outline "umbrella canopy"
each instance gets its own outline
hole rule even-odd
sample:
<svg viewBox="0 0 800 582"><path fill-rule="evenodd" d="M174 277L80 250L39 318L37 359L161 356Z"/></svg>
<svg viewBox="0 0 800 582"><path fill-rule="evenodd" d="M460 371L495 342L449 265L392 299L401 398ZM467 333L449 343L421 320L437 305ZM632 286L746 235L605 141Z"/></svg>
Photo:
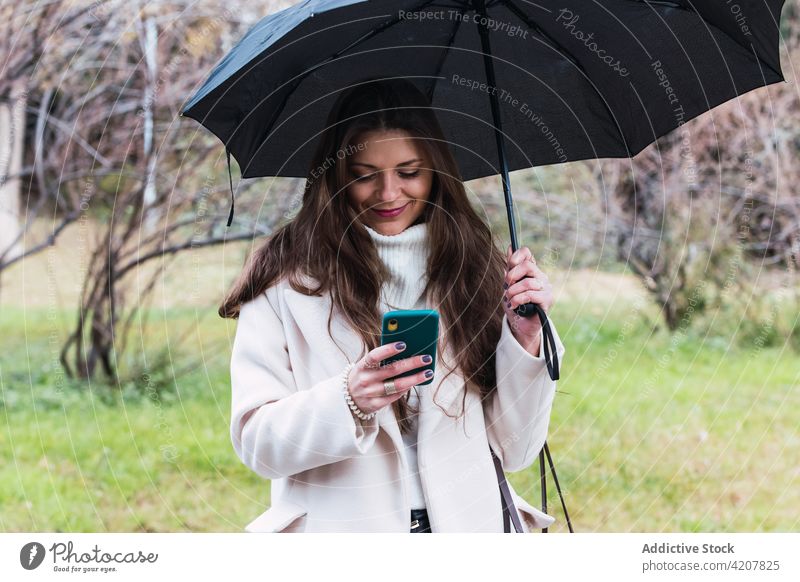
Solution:
<svg viewBox="0 0 800 582"><path fill-rule="evenodd" d="M340 91L369 77L402 77L415 81L429 97L465 180L498 174L502 163L494 137L489 94L495 93L507 148L505 156L508 170L586 159L633 156L659 137L712 107L750 90L783 80L778 51L780 10L785 0L678 0L674 1L590 0L500 0L489 2L448 0L396 1L310 0L268 16L259 21L221 61L180 113L201 123L221 139L240 166L243 177L272 176L306 177L312 152L331 105ZM496 90L488 85L479 28L489 32Z"/></svg>
<svg viewBox="0 0 800 582"><path fill-rule="evenodd" d="M784 80L778 50L780 10L785 0L738 0L734 3L715 0L608 0L601 3L588 0L376 0L308 0L260 20L222 60L180 113L202 123L225 143L230 172L230 154L237 160L244 178L263 176L307 177L313 152L334 101L342 90L371 78L401 77L414 81L427 94L465 180L501 173L513 250L518 247L508 172L517 169L592 158L631 157L661 136L716 105L758 87ZM548 371L555 380L559 377L554 340L542 309L532 303L515 309L525 318L537 313L542 321Z"/></svg>

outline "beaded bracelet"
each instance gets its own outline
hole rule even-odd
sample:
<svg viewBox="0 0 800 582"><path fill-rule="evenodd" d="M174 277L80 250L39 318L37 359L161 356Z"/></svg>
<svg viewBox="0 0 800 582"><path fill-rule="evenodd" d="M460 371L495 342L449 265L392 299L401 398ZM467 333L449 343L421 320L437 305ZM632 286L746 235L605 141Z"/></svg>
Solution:
<svg viewBox="0 0 800 582"><path fill-rule="evenodd" d="M349 363L343 372L342 380L344 397L349 407L354 415L363 420L369 420L377 414L377 411L367 414L360 410L352 399L351 395L350 395L348 386L349 380L349 374L355 364L353 363Z"/></svg>

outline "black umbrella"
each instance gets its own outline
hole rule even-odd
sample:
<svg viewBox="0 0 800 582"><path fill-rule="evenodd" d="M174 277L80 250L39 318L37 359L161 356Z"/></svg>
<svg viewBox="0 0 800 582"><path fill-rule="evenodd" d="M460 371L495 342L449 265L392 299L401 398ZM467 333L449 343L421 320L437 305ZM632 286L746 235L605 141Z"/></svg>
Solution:
<svg viewBox="0 0 800 582"><path fill-rule="evenodd" d="M593 0L399 1L309 0L261 19L225 57L181 112L216 133L239 164L244 178L263 176L306 177L313 148L333 100L340 90L373 76L413 78L426 91L455 154L464 180L501 173L513 251L519 248L508 172L521 168L593 158L631 157L662 135L720 103L758 87L783 80L778 49L780 10L785 0L679 0L673 1ZM551 378L559 378L555 343L544 312L534 304L517 307L517 314L528 317L536 313L542 318L545 356Z"/></svg>
<svg viewBox="0 0 800 582"><path fill-rule="evenodd" d="M263 176L306 177L312 152L337 93L368 78L401 77L412 80L426 92L452 148L464 180L501 174L513 251L519 248L508 171L583 159L632 157L664 134L713 107L753 89L783 80L778 49L780 11L785 0L651 0L420 0L308 0L260 20L222 60L180 114L195 119L219 137L238 162L244 178ZM544 311L535 303L518 307L516 313L529 318L536 312L542 321L545 358L551 378L559 379L555 342Z"/></svg>

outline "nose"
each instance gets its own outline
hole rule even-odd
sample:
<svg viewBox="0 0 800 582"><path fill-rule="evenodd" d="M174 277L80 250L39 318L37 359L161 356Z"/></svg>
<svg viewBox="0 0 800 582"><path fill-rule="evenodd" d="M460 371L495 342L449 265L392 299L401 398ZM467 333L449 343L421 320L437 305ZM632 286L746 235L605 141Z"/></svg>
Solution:
<svg viewBox="0 0 800 582"><path fill-rule="evenodd" d="M381 171L379 173L377 182L378 190L376 194L379 201L384 202L391 202L399 197L399 181L391 171Z"/></svg>

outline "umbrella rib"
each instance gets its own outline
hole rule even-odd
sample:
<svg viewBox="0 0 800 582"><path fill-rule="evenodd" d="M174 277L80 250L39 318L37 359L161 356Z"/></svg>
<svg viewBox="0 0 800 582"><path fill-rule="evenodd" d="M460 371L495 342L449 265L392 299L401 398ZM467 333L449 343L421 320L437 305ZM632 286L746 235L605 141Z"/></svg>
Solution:
<svg viewBox="0 0 800 582"><path fill-rule="evenodd" d="M455 18L456 22L448 41L447 45L443 51L432 80L431 88L428 93L429 102L433 103L433 95L437 83L437 79L441 72L449 51L453 44L456 35L460 27L463 18ZM464 15L465 9L460 10L460 15Z"/></svg>
<svg viewBox="0 0 800 582"><path fill-rule="evenodd" d="M569 50L539 27L530 17L511 0L500 0L500 2L508 7L525 25L534 30L544 38L552 43L552 48L573 64L582 74L597 95L615 125L625 147L626 151L629 151L627 139L615 115L611 110L606 100L600 92L584 68L577 59L573 56Z"/></svg>
<svg viewBox="0 0 800 582"><path fill-rule="evenodd" d="M283 111L290 97L301 82L314 71L328 62L337 58L347 51L357 46L402 20L398 14L393 20L385 22L380 26L372 30L342 49L316 64L294 79L290 89L285 95L279 106L273 114L264 131L269 134L278 118ZM425 0L408 12L417 12L435 1L433 0Z"/></svg>

